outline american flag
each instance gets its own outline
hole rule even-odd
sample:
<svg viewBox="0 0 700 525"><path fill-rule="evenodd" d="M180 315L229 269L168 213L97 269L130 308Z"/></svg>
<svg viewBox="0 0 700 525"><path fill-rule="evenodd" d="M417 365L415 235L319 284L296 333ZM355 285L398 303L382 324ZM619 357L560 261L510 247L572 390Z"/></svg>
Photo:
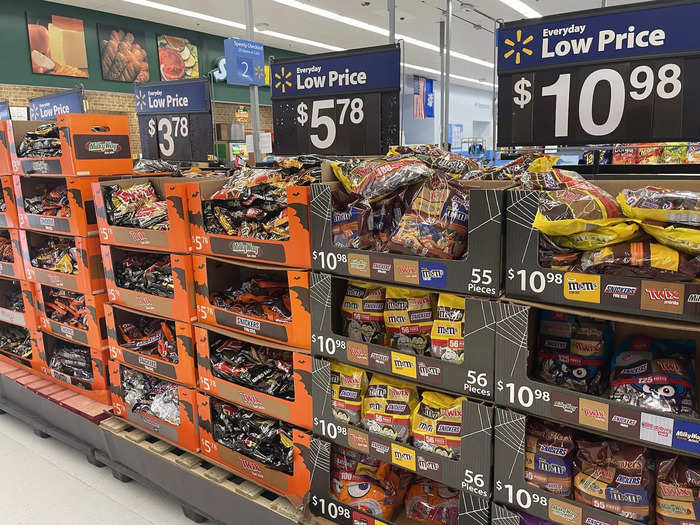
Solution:
<svg viewBox="0 0 700 525"><path fill-rule="evenodd" d="M425 119L426 117L425 97L426 79L420 76L414 75L414 85L413 108L413 118L419 120Z"/></svg>

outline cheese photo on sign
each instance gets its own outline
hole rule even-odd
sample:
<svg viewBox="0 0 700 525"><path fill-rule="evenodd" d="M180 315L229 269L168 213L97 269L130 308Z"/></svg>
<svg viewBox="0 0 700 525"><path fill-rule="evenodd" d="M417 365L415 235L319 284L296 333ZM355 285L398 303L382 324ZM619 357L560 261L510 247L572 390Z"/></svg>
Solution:
<svg viewBox="0 0 700 525"><path fill-rule="evenodd" d="M83 20L53 15L36 14L27 12L27 27L32 69L32 73L88 78L88 67Z"/></svg>

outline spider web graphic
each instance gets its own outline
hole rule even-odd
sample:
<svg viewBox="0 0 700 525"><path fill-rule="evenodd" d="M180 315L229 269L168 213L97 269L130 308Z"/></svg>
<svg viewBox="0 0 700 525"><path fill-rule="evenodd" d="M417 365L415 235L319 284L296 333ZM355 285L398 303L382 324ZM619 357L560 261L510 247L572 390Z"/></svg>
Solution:
<svg viewBox="0 0 700 525"><path fill-rule="evenodd" d="M484 194L487 208L488 210L488 218L484 221L474 226L470 225L469 230L472 232L484 227L490 223L500 224L502 212L501 207L501 201L499 198L499 193L495 190L482 190Z"/></svg>
<svg viewBox="0 0 700 525"><path fill-rule="evenodd" d="M470 516L476 523L487 524L489 523L489 504L488 500L476 497L461 490L462 505L461 507L465 509L464 513L460 511L460 516Z"/></svg>
<svg viewBox="0 0 700 525"><path fill-rule="evenodd" d="M496 332L497 315L493 301L480 301L481 311L481 323L479 327L471 331L464 334L464 338L485 330ZM470 311L467 315L478 315L478 309L477 312Z"/></svg>
<svg viewBox="0 0 700 525"><path fill-rule="evenodd" d="M508 207L507 212L507 222L516 224L528 232L527 240L524 244L522 253L521 262L523 262L533 239L537 240L537 231L532 226L538 209L539 199L538 192L512 191L511 203Z"/></svg>
<svg viewBox="0 0 700 525"><path fill-rule="evenodd" d="M327 227L331 222L330 195L330 188L324 184L311 184L311 214L317 217L323 225L323 228L321 232L321 240L323 246L326 243Z"/></svg>
<svg viewBox="0 0 700 525"><path fill-rule="evenodd" d="M529 308L510 304L498 303L500 317L498 323L497 337L501 337L513 345L517 347L517 351L513 358L512 366L510 370L510 377L512 377L522 351L527 351L528 328L528 318Z"/></svg>
<svg viewBox="0 0 700 525"><path fill-rule="evenodd" d="M474 405L477 411L479 419L479 424L480 428L474 431L465 434L461 436L462 439L478 435L483 433L487 435L489 441L493 432L492 421L492 408L485 405L472 402L471 401L469 406Z"/></svg>
<svg viewBox="0 0 700 525"><path fill-rule="evenodd" d="M315 391L324 393L323 405L322 408L321 415L326 414L327 407L326 404L331 397L332 391L330 381L331 372L330 367L330 362L314 356L312 364L312 396Z"/></svg>
<svg viewBox="0 0 700 525"><path fill-rule="evenodd" d="M324 473L330 473L331 444L316 438L312 438L310 441L310 457L313 467L312 466L311 479L313 480L315 472L317 468Z"/></svg>
<svg viewBox="0 0 700 525"><path fill-rule="evenodd" d="M501 525L520 525L520 517L507 509L499 505L492 505L492 512L491 523L497 523Z"/></svg>
<svg viewBox="0 0 700 525"><path fill-rule="evenodd" d="M496 409L496 423L494 427L496 442L501 443L504 449L508 448L515 452L508 477L512 477L516 466L524 454L525 430L525 416L517 413L505 410ZM497 447L495 452L499 452Z"/></svg>
<svg viewBox="0 0 700 525"><path fill-rule="evenodd" d="M317 304L322 305L322 314L320 323L313 323L317 326L321 327L325 326L326 316L326 312L330 312L331 306L331 277L328 275L311 273L310 290L310 294L311 300Z"/></svg>

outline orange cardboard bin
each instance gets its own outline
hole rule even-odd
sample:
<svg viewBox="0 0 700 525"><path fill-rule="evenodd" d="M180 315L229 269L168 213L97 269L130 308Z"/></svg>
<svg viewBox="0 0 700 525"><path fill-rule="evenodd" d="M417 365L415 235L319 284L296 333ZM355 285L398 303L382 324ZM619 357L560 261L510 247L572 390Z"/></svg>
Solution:
<svg viewBox="0 0 700 525"><path fill-rule="evenodd" d="M19 230L22 255L24 260L26 279L33 282L89 295L96 295L105 292L105 282L99 241L98 237L69 237L24 230ZM35 267L31 263L32 258L36 257L37 252L40 248L45 246L51 237L58 238L68 238L77 250L77 273L71 274Z"/></svg>
<svg viewBox="0 0 700 525"><path fill-rule="evenodd" d="M0 297L6 298L20 292L22 300L23 311L14 310L9 308L4 304L0 305L0 321L29 329L36 330L38 325L37 309L35 285L31 282L12 279L0 278Z"/></svg>
<svg viewBox="0 0 700 525"><path fill-rule="evenodd" d="M95 348L104 349L107 345L107 338L104 309L107 298L106 293L96 295L88 294L83 294L88 314L85 319L87 323L87 328L78 327L52 319L48 314L46 305L52 286L37 284L38 324L44 332L68 339L77 343Z"/></svg>
<svg viewBox="0 0 700 525"><path fill-rule="evenodd" d="M177 387L179 407L179 425L175 425L152 415L141 412L134 412L132 406L125 401L125 393L122 387L122 370L129 367L121 363L110 361L109 368L113 409L115 414L150 433L154 434L180 447L195 453L199 451L199 443L197 419L194 411L196 407L196 393L194 389L181 386Z"/></svg>
<svg viewBox="0 0 700 525"><path fill-rule="evenodd" d="M2 204L0 204L0 227L11 228L18 228L19 226L18 216L14 188L13 178L10 174L0 176L0 184L2 191ZM0 128L2 124L0 120Z"/></svg>
<svg viewBox="0 0 700 525"><path fill-rule="evenodd" d="M286 189L288 206L287 210L289 221L289 240L285 241L261 240L259 239L207 233L205 229L203 211L203 203L222 187L228 179L200 180L190 186L189 204L190 224L193 251L201 254L240 259L246 259L286 266L307 269L311 268L311 246L309 226L310 186L291 186Z"/></svg>
<svg viewBox="0 0 700 525"><path fill-rule="evenodd" d="M180 321L174 321L159 316L146 314L142 312L121 306L105 304L105 315L110 355L111 360L117 361L160 377L191 387L196 388L197 384L196 378L193 336L192 334L193 328L191 324ZM138 318L144 317L174 323L175 327L174 333L178 358L178 362L174 363L161 357L157 353L147 354L123 346L123 339L118 328L121 323L133 323Z"/></svg>
<svg viewBox="0 0 700 525"><path fill-rule="evenodd" d="M9 260L0 261L0 277L6 277L23 280L26 278L23 261L23 256L21 248L20 235L20 230L16 229L0 229L0 237L4 237L5 239L9 239L12 252L11 257L8 257Z"/></svg>
<svg viewBox="0 0 700 525"><path fill-rule="evenodd" d="M173 276L174 289L172 298L149 294L124 288L117 285L114 267L126 257L136 254L143 254L145 250L132 250L114 246L102 245L101 249L105 272L108 296L111 303L125 306L149 313L156 314L176 320L186 322L196 321L194 281L193 282L192 261L191 255L169 254ZM162 255L162 253L150 252Z"/></svg>
<svg viewBox="0 0 700 525"><path fill-rule="evenodd" d="M293 471L292 475L271 468L261 463L219 443L214 439L212 405L213 397L197 391L197 400L199 420L199 431L202 454L235 473L260 485L276 493L287 497L293 505L300 506L310 488L310 473L312 469L310 462L310 434L296 428L292 429L293 453Z"/></svg>
<svg viewBox="0 0 700 525"><path fill-rule="evenodd" d="M92 183L97 221L101 242L106 244L130 247L144 247L148 249L176 253L187 253L191 251L190 233L188 224L187 197L191 183L190 179L169 177L149 177L97 182ZM159 230L118 226L111 225L107 216L104 201L104 187L117 185L123 188L128 188L136 184L141 184L149 182L154 186L159 199L166 201L169 226L168 230Z"/></svg>
<svg viewBox="0 0 700 525"><path fill-rule="evenodd" d="M278 342L310 351L309 271L305 271L199 255L193 255L197 308L197 317L200 322L251 335L267 340ZM235 286L262 274L276 274L277 278L288 283L290 300L291 321L287 323L276 322L260 317L242 314L214 306L210 301L210 293L223 291L230 286Z"/></svg>
<svg viewBox="0 0 700 525"><path fill-rule="evenodd" d="M0 121L0 174L29 175L39 176L52 175L94 176L132 173L133 164L130 149L128 116L124 115L88 114L58 114L56 122L58 127L61 144L61 157L17 157L18 149L26 133L33 130L49 121Z"/></svg>
<svg viewBox="0 0 700 525"><path fill-rule="evenodd" d="M197 350L198 384L200 390L238 405L290 423L301 428L312 430L311 375L312 357L308 354L302 353L292 347L258 339L205 325L195 325L194 330ZM222 337L239 340L264 347L269 347L292 352L294 400L288 400L251 389L214 375L211 358L211 343Z"/></svg>

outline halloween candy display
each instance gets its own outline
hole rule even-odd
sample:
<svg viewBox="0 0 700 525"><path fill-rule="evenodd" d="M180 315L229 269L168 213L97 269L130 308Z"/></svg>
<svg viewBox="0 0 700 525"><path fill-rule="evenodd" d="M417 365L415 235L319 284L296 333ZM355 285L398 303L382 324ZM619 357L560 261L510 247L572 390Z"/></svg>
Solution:
<svg viewBox="0 0 700 525"><path fill-rule="evenodd" d="M13 251L12 242L7 232L3 231L0 235L0 261L10 263L14 262L14 255Z"/></svg>
<svg viewBox="0 0 700 525"><path fill-rule="evenodd" d="M60 237L50 237L45 245L37 248L35 256L31 260L32 266L39 268L70 274L74 274L78 273L77 257L77 251L73 243L69 238Z"/></svg>
<svg viewBox="0 0 700 525"><path fill-rule="evenodd" d="M44 305L47 316L52 320L85 330L88 328L88 311L85 304L85 296L81 294L61 289L46 287L44 293Z"/></svg>
<svg viewBox="0 0 700 525"><path fill-rule="evenodd" d="M123 258L115 264L115 274L117 286L153 295L172 298L174 294L173 277L169 254L158 255L149 253L140 253L136 252Z"/></svg>
<svg viewBox="0 0 700 525"><path fill-rule="evenodd" d="M94 376L92 366L92 361L90 352L90 348L65 341L61 339L55 339L55 346L51 349L47 349L47 358L49 367L54 370L67 375L81 380L92 381Z"/></svg>
<svg viewBox="0 0 700 525"><path fill-rule="evenodd" d="M52 185L46 184L38 186L35 192L35 196L24 197L24 210L29 214L46 215L60 217L71 217L71 212L68 200L67 188L65 184Z"/></svg>
<svg viewBox="0 0 700 525"><path fill-rule="evenodd" d="M424 478L417 478L408 489L405 498L406 517L415 521L435 525L459 525L459 492L436 481Z"/></svg>
<svg viewBox="0 0 700 525"><path fill-rule="evenodd" d="M123 348L134 350L145 355L153 355L177 365L179 361L176 345L174 322L151 318L138 317L132 322L124 322L117 325L120 343Z"/></svg>
<svg viewBox="0 0 700 525"><path fill-rule="evenodd" d="M572 492L572 464L574 449L574 437L571 429L532 418L528 418L526 425L525 466L524 474L526 482L563 497L570 497Z"/></svg>
<svg viewBox="0 0 700 525"><path fill-rule="evenodd" d="M133 412L149 414L176 426L180 424L179 402L177 385L144 373L121 366L121 384L124 395L124 402L131 406Z"/></svg>
<svg viewBox="0 0 700 525"><path fill-rule="evenodd" d="M451 458L456 459L460 457L461 453L462 422L462 403L467 399L463 397L457 398L441 393L427 391L422 393L422 398L413 411L411 418L411 432L414 446L418 449L429 451Z"/></svg>
<svg viewBox="0 0 700 525"><path fill-rule="evenodd" d="M254 278L238 286L234 285L220 292L211 292L209 301L216 307L223 308L240 314L263 318L278 323L287 323L291 322L290 302L288 285L286 282L267 280L263 278Z"/></svg>
<svg viewBox="0 0 700 525"><path fill-rule="evenodd" d="M56 157L61 156L61 145L57 123L53 122L51 123L43 124L32 131L28 131L17 148L17 157Z"/></svg>
<svg viewBox="0 0 700 525"><path fill-rule="evenodd" d="M32 356L31 337L30 332L25 328L5 323L0 323L0 351L12 354L23 358L28 359Z"/></svg>
<svg viewBox="0 0 700 525"><path fill-rule="evenodd" d="M167 203L159 198L151 182L137 183L129 187L123 188L119 185L107 186L103 188L106 215L109 223L116 226L122 226L146 229L165 230L169 229L167 209Z"/></svg>

